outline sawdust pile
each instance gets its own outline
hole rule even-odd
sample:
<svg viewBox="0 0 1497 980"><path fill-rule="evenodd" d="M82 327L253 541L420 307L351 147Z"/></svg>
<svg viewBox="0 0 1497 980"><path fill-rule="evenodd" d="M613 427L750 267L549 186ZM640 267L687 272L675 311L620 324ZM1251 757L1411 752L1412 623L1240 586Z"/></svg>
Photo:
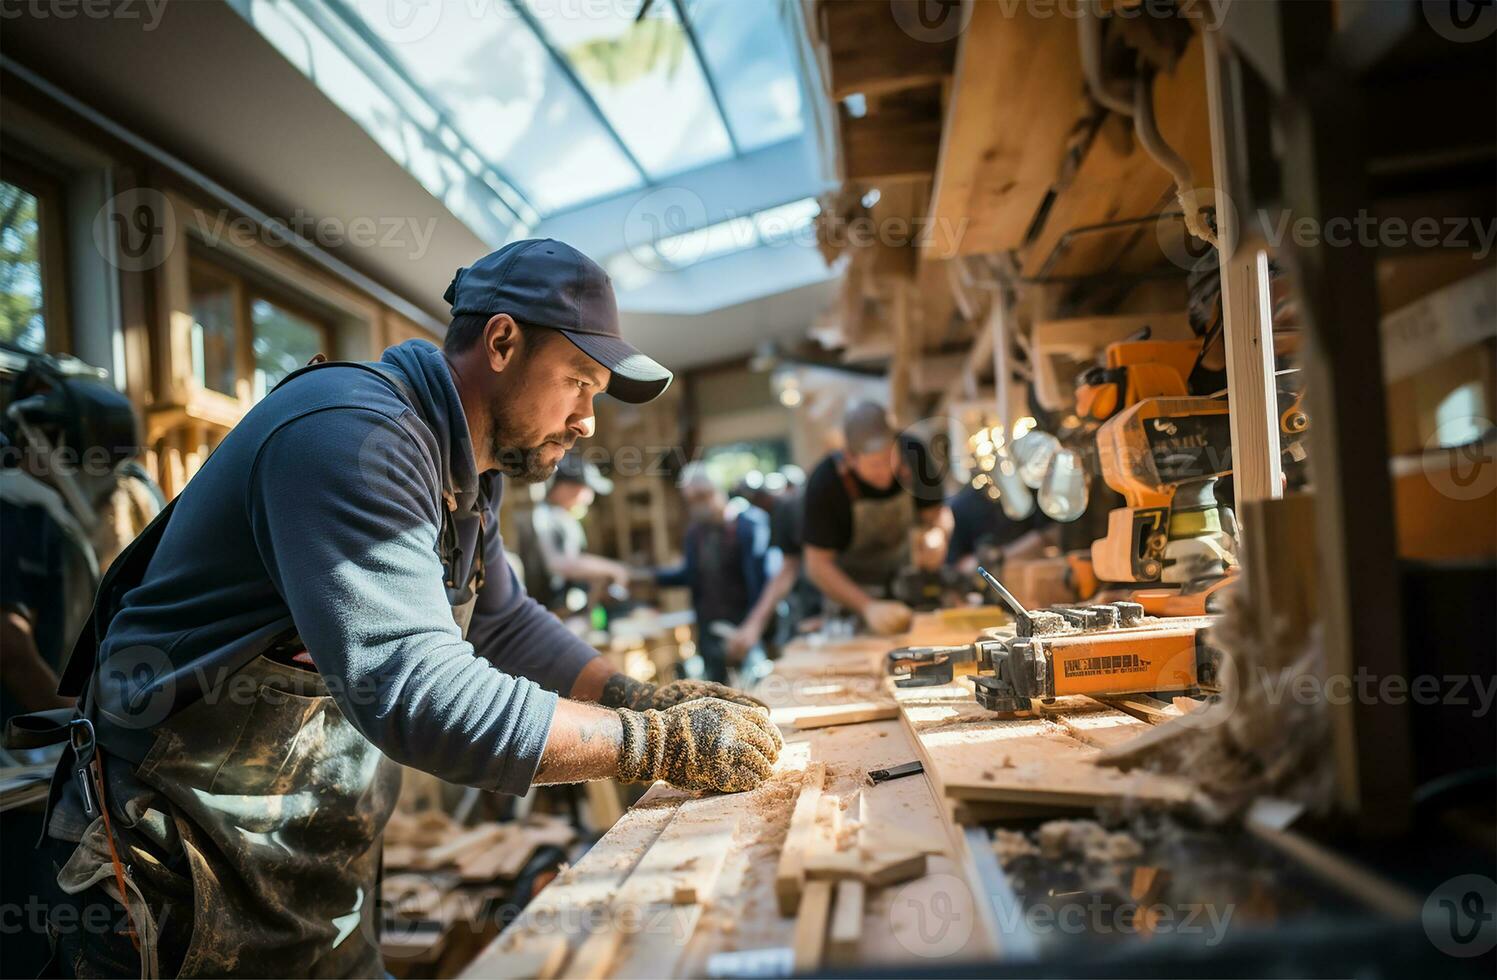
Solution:
<svg viewBox="0 0 1497 980"><path fill-rule="evenodd" d="M1231 591L1223 617L1211 631L1210 640L1222 653L1221 693L1217 701L1158 728L1138 740L1138 747L1126 746L1102 754L1099 763L1126 769L1136 766L1186 777L1200 790L1195 807L1207 822L1222 822L1236 817L1259 796L1269 795L1301 802L1314 812L1325 812L1333 797L1329 709L1323 697L1297 696L1296 679L1325 677L1325 658L1317 627L1306 636L1265 635L1257 616L1240 590ZM1283 661L1280 651L1294 651L1289 666L1275 671L1266 665Z"/></svg>

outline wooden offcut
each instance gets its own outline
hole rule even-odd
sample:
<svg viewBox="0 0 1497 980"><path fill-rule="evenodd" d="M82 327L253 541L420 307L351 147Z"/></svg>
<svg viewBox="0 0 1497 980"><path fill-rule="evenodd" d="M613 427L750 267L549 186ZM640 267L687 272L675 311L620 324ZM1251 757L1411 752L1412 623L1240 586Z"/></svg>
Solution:
<svg viewBox="0 0 1497 980"><path fill-rule="evenodd" d="M829 959L837 963L848 963L854 960L862 934L865 900L865 885L860 881L851 879L837 882L826 950Z"/></svg>
<svg viewBox="0 0 1497 980"><path fill-rule="evenodd" d="M1093 807L1129 799L1164 806L1182 805L1190 799L1191 786L1179 778L1143 772L1110 772L1093 765L1099 750L1073 737L1051 718L1011 718L988 711L974 701L970 684L960 681L955 684L898 693L903 718L918 746L928 774L941 795L949 801L974 801L1022 804L1039 811L1049 808Z"/></svg>
<svg viewBox="0 0 1497 980"><path fill-rule="evenodd" d="M892 702L877 703L869 702L832 706L825 709L817 709L799 714L793 723L795 729L802 730L893 719L899 716L899 708Z"/></svg>
<svg viewBox="0 0 1497 980"><path fill-rule="evenodd" d="M794 963L796 973L804 975L816 972L820 967L823 957L834 886L832 882L819 880L807 882L799 902L794 938Z"/></svg>
<svg viewBox="0 0 1497 980"><path fill-rule="evenodd" d="M781 915L796 914L805 880L805 864L807 856L816 839L816 819L825 778L825 764L817 762L807 767L802 788L792 815L788 834L781 851L775 879L775 891Z"/></svg>

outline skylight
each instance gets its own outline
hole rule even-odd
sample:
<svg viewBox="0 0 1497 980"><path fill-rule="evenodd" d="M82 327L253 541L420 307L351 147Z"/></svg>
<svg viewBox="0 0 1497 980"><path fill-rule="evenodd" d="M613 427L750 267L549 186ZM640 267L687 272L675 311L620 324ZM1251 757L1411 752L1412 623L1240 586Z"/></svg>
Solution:
<svg viewBox="0 0 1497 980"><path fill-rule="evenodd" d="M234 7L429 189L488 241L521 236L546 217L654 184L672 175L733 158L803 133L802 97L786 24L786 0L233 0Z"/></svg>

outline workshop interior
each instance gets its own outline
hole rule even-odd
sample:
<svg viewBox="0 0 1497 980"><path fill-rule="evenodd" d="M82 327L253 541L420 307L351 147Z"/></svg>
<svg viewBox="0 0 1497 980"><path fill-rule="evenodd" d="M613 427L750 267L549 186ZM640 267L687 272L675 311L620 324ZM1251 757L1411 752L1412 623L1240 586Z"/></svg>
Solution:
<svg viewBox="0 0 1497 980"><path fill-rule="evenodd" d="M1493 977L1497 957L1497 5L1463 0L0 0L0 837L0 976L788 977Z"/></svg>

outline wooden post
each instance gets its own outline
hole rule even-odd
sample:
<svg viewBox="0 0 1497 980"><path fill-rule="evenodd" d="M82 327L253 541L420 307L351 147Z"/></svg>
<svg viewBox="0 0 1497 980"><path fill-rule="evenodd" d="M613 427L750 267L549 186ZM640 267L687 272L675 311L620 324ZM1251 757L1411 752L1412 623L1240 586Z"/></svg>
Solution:
<svg viewBox="0 0 1497 980"><path fill-rule="evenodd" d="M1272 306L1269 292L1267 255L1254 241L1243 240L1244 230L1239 223L1236 205L1230 198L1232 160L1226 140L1231 111L1222 87L1220 37L1213 31L1205 38L1206 81L1216 198L1221 295L1229 403L1234 488L1238 505L1283 495L1272 329Z"/></svg>

